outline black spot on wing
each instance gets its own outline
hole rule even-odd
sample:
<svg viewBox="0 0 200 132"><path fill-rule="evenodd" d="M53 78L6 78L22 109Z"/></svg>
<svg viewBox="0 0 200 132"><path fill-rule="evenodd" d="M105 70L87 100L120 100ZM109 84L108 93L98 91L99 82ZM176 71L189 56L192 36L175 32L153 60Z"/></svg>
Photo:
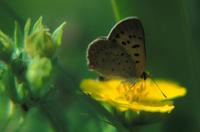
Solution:
<svg viewBox="0 0 200 132"><path fill-rule="evenodd" d="M135 61L136 64L140 62L139 61Z"/></svg>
<svg viewBox="0 0 200 132"><path fill-rule="evenodd" d="M134 56L139 56L139 53L134 53Z"/></svg>
<svg viewBox="0 0 200 132"><path fill-rule="evenodd" d="M136 37L141 40L144 39L140 36Z"/></svg>
<svg viewBox="0 0 200 132"><path fill-rule="evenodd" d="M125 47L126 43L127 42L122 41L122 43L121 41L122 45L124 45Z"/></svg>
<svg viewBox="0 0 200 132"><path fill-rule="evenodd" d="M139 48L141 46L138 44L136 44L131 47L133 48Z"/></svg>

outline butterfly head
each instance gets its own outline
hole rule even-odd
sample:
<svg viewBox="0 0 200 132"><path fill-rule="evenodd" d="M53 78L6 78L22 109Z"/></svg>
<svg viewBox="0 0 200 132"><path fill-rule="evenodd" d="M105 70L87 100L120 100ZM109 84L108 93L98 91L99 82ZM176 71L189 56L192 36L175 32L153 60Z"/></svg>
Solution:
<svg viewBox="0 0 200 132"><path fill-rule="evenodd" d="M141 78L145 80L150 77L150 74L147 72L143 72L141 76Z"/></svg>

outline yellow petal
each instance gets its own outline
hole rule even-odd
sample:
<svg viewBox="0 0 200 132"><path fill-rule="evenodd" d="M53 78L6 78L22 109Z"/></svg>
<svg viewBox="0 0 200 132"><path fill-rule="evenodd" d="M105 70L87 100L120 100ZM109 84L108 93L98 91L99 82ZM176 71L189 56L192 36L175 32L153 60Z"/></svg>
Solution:
<svg viewBox="0 0 200 132"><path fill-rule="evenodd" d="M160 80L153 81L150 79L148 79L144 82L146 83L146 87L148 87L148 90L152 92L150 92L142 99L147 100L167 100L172 99L183 96L186 94L186 87L185 89L182 85L181 87L178 83L172 81ZM164 97L161 92L162 92L166 95Z"/></svg>
<svg viewBox="0 0 200 132"><path fill-rule="evenodd" d="M92 95L92 97L98 100L105 100L114 99L120 96L118 91L117 91L116 87L119 86L120 82L118 81L109 81L101 82L97 80L87 79L85 80L83 80L81 84L81 87L84 93L86 93Z"/></svg>
<svg viewBox="0 0 200 132"><path fill-rule="evenodd" d="M158 112L170 112L176 106L174 106L172 101L165 101L176 97L182 96L186 94L186 90L185 88L180 86L176 83L170 81L158 80L155 82L149 79L145 80L141 80L134 84L135 85L130 85L130 83L126 83L119 80L99 81L97 80L87 79L82 81L81 86L83 92L90 95L95 99L102 102L106 103L116 108L121 111L131 110L136 111ZM167 96L167 97L163 96L162 92Z"/></svg>
<svg viewBox="0 0 200 132"><path fill-rule="evenodd" d="M172 101L158 102L138 102L136 101L132 102L128 102L124 100L125 101L120 100L122 101L116 100L107 100L109 101L103 102L109 104L114 107L118 109L119 111L123 111L132 110L138 112L142 111L151 112L159 112L163 113L167 112L168 113L172 111L175 107L176 106L174 106Z"/></svg>
<svg viewBox="0 0 200 132"><path fill-rule="evenodd" d="M136 102L132 104L131 107L133 110L138 111L142 111L155 112L159 112L163 113L168 112L168 113L172 111L170 110L173 110L175 106L174 106L172 102L146 102L148 103L142 102Z"/></svg>

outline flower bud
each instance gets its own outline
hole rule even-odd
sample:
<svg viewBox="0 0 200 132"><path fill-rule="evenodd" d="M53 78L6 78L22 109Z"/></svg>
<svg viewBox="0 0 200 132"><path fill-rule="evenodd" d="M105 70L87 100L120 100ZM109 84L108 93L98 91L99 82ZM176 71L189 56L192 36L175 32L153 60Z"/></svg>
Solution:
<svg viewBox="0 0 200 132"><path fill-rule="evenodd" d="M53 43L52 39L50 35L45 29L40 29L42 30L33 33L29 36L27 38L25 44L25 49L28 54L32 57L38 56L45 57L50 57L54 54L55 50L55 47Z"/></svg>
<svg viewBox="0 0 200 132"><path fill-rule="evenodd" d="M40 95L49 91L49 88L44 86L47 84L48 84L49 80L51 77L52 68L52 64L50 60L51 59L49 59L45 57L41 58L37 57L35 57L29 65L28 68L27 73L26 75L31 87L31 92L36 95Z"/></svg>

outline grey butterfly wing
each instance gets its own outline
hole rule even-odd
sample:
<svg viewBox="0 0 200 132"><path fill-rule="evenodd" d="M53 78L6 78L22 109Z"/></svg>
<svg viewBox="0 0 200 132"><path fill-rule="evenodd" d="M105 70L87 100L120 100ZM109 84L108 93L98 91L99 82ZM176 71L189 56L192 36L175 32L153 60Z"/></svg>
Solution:
<svg viewBox="0 0 200 132"><path fill-rule="evenodd" d="M109 40L102 38L101 39L97 39L92 42L89 46L87 52L88 52L87 55L88 65L90 69L94 70L104 77L109 78L115 79L118 78L130 78L134 76L135 76L134 70L135 70L133 66L135 64L127 53L123 48Z"/></svg>
<svg viewBox="0 0 200 132"><path fill-rule="evenodd" d="M131 59L136 63L133 65L135 70L134 71L136 77L140 77L144 71L145 70L146 60L145 42L144 37L144 32L141 21L139 19L132 17L128 18L127 18L121 21L115 25L108 36L108 39L119 45L124 48L127 53L131 56Z"/></svg>

